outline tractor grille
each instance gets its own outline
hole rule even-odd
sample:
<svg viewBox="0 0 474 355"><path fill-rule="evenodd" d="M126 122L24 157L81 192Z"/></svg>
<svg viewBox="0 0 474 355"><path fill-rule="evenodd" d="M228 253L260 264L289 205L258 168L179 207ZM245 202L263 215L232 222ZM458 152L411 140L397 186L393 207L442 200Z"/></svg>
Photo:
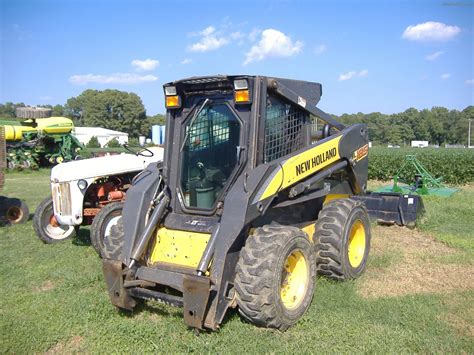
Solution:
<svg viewBox="0 0 474 355"><path fill-rule="evenodd" d="M304 143L302 131L305 115L302 111L296 111L286 104L273 104L273 106L268 108L267 109L265 124L265 142L264 159L265 163L275 160L302 148Z"/></svg>
<svg viewBox="0 0 474 355"><path fill-rule="evenodd" d="M71 207L71 202L70 187L68 183L55 183L52 188L53 196L53 200L56 211L59 215L71 215L72 212Z"/></svg>

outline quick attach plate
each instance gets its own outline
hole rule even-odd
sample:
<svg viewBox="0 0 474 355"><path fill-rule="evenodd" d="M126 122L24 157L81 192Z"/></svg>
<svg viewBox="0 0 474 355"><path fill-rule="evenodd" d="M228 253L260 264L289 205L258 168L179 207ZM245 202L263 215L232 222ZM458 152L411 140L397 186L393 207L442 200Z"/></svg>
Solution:
<svg viewBox="0 0 474 355"><path fill-rule="evenodd" d="M183 289L184 311L184 320L187 325L202 330L203 328L204 316L207 306L210 290L210 282L209 278L195 275L185 275L183 278Z"/></svg>

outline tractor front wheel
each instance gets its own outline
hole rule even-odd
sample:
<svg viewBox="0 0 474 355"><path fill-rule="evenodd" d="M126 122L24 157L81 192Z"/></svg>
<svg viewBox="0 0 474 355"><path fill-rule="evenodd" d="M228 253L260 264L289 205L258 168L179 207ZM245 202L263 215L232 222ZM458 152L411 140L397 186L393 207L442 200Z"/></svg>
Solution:
<svg viewBox="0 0 474 355"><path fill-rule="evenodd" d="M317 273L332 279L341 280L355 279L361 275L365 269L370 249L371 237L371 228L367 211L364 205L359 201L347 198L329 201L322 209L316 222L313 240L315 244Z"/></svg>
<svg viewBox="0 0 474 355"><path fill-rule="evenodd" d="M47 244L52 244L71 238L76 234L78 227L74 226L64 225L59 224L54 215L53 206L53 201L51 197L48 197L39 204L35 212L33 219L33 226L37 235L41 241Z"/></svg>
<svg viewBox="0 0 474 355"><path fill-rule="evenodd" d="M235 287L237 291L237 300L240 314L249 321L257 325L285 330L298 321L308 309L314 293L315 271L315 258L312 245L303 231L295 227L271 224L256 229L253 234L249 236L244 247L241 252L236 270Z"/></svg>
<svg viewBox="0 0 474 355"><path fill-rule="evenodd" d="M90 236L92 245L99 255L99 256L103 257L104 249L104 243L105 239L109 238L111 234L112 227L116 225L121 216L123 207L123 202L114 202L108 204L101 209L98 214L94 217L93 222L91 226L91 232Z"/></svg>

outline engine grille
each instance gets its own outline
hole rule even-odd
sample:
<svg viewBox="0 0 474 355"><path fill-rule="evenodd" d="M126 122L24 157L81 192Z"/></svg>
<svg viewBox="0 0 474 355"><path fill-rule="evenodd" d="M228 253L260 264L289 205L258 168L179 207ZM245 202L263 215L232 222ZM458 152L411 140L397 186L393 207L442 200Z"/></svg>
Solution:
<svg viewBox="0 0 474 355"><path fill-rule="evenodd" d="M53 200L56 212L60 215L71 215L72 211L71 206L71 201L70 188L69 183L55 183L52 188Z"/></svg>

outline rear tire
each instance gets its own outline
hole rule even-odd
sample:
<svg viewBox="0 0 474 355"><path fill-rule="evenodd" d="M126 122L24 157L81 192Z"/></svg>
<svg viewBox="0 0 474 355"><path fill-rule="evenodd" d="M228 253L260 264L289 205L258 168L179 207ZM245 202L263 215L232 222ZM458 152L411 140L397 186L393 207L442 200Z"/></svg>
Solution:
<svg viewBox="0 0 474 355"><path fill-rule="evenodd" d="M6 202L7 204L6 213L6 217L7 221L11 224L20 224L26 222L29 218L29 211L28 207L25 202L19 199L15 198L8 198Z"/></svg>
<svg viewBox="0 0 474 355"><path fill-rule="evenodd" d="M121 216L123 207L123 202L114 202L108 204L101 209L98 214L94 217L93 222L91 226L91 232L90 236L92 245L99 255L101 257L103 257L104 247L104 240L110 236L112 227L117 224L118 221Z"/></svg>
<svg viewBox="0 0 474 355"><path fill-rule="evenodd" d="M310 304L314 293L315 271L315 258L312 245L303 231L295 227L272 224L258 228L248 238L244 247L241 251L236 270L235 286L237 293L237 300L240 314L249 321L260 326L286 330L303 316Z"/></svg>
<svg viewBox="0 0 474 355"><path fill-rule="evenodd" d="M76 235L76 233L79 227L77 226L61 225L54 221L53 201L51 197L48 197L39 204L35 212L33 219L33 226L37 235L41 241L47 244L53 244L71 238Z"/></svg>
<svg viewBox="0 0 474 355"><path fill-rule="evenodd" d="M315 245L317 273L325 276L331 279L342 280L354 279L360 276L365 269L370 249L371 237L371 228L367 211L362 202L347 198L329 201L320 212L315 227L315 233L313 239Z"/></svg>

